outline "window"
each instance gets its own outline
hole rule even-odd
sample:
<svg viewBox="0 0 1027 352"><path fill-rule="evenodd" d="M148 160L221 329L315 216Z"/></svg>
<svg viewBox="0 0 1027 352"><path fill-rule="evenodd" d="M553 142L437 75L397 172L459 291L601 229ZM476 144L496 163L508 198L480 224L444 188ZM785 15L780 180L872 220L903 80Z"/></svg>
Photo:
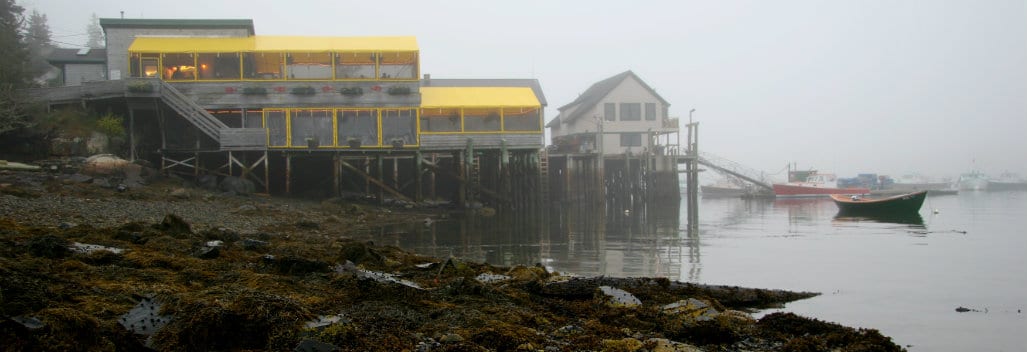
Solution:
<svg viewBox="0 0 1027 352"><path fill-rule="evenodd" d="M613 103L605 103L604 106L604 117L606 121L615 121L616 115L616 105Z"/></svg>
<svg viewBox="0 0 1027 352"><path fill-rule="evenodd" d="M656 104L654 103L645 103L645 120L649 121L653 121L657 120L656 111Z"/></svg>
<svg viewBox="0 0 1027 352"><path fill-rule="evenodd" d="M503 111L503 119L504 125L503 129L506 131L540 131L539 114L539 109L533 108L505 108Z"/></svg>
<svg viewBox="0 0 1027 352"><path fill-rule="evenodd" d="M346 52L344 53L336 53L335 76L336 79L372 79L376 77L375 64L376 66L376 58L375 54L368 52Z"/></svg>
<svg viewBox="0 0 1027 352"><path fill-rule="evenodd" d="M461 132L460 113L459 109L424 108L421 113L420 124L420 128L422 132Z"/></svg>
<svg viewBox="0 0 1027 352"><path fill-rule="evenodd" d="M620 103L620 121L641 121L641 103Z"/></svg>
<svg viewBox="0 0 1027 352"><path fill-rule="evenodd" d="M243 56L243 66L244 76L246 79L267 80L282 79L284 71L284 62L282 53L245 53Z"/></svg>
<svg viewBox="0 0 1027 352"><path fill-rule="evenodd" d="M165 54L163 58L163 76L164 80L194 80L196 77L196 71L194 55L190 53L188 54Z"/></svg>
<svg viewBox="0 0 1027 352"><path fill-rule="evenodd" d="M208 112L220 121L226 125L231 128L238 128L242 127L242 110L208 110Z"/></svg>
<svg viewBox="0 0 1027 352"><path fill-rule="evenodd" d="M332 145L332 111L324 109L308 110L298 110L291 110L291 146L296 147L306 147L309 145L307 141L308 138L316 140L318 145Z"/></svg>
<svg viewBox="0 0 1027 352"><path fill-rule="evenodd" d="M203 53L198 54L199 74L199 79L204 80L238 80L241 78L239 57L239 53Z"/></svg>
<svg viewBox="0 0 1027 352"><path fill-rule="evenodd" d="M402 145L416 145L416 109L384 109L382 112L382 144L388 146L392 146L399 142Z"/></svg>
<svg viewBox="0 0 1027 352"><path fill-rule="evenodd" d="M500 131L500 117L498 109L464 109L464 132L470 132L475 131L479 132L484 131Z"/></svg>
<svg viewBox="0 0 1027 352"><path fill-rule="evenodd" d="M243 118L243 128L263 128L263 115L261 109L246 109Z"/></svg>
<svg viewBox="0 0 1027 352"><path fill-rule="evenodd" d="M362 146L373 146L378 144L378 128L377 111L373 109L359 109L357 110L338 110L337 114L338 122L338 128L337 132L339 145L344 146L357 147Z"/></svg>
<svg viewBox="0 0 1027 352"><path fill-rule="evenodd" d="M286 133L287 129L286 118L286 112L283 110L265 110L265 119L269 135L269 146L276 147L282 147L286 146Z"/></svg>
<svg viewBox="0 0 1027 352"><path fill-rule="evenodd" d="M289 80L332 79L332 53L287 53L287 69Z"/></svg>
<svg viewBox="0 0 1027 352"><path fill-rule="evenodd" d="M387 52L380 54L380 78L384 80L417 79L417 52Z"/></svg>
<svg viewBox="0 0 1027 352"><path fill-rule="evenodd" d="M642 135L638 133L621 133L620 136L620 145L623 147L634 147L642 145Z"/></svg>

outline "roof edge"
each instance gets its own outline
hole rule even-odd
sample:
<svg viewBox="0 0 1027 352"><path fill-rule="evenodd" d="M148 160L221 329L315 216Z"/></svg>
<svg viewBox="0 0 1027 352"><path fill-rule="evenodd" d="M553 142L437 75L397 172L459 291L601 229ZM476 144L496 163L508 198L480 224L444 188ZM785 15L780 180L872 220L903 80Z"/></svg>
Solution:
<svg viewBox="0 0 1027 352"><path fill-rule="evenodd" d="M251 36L255 34L254 24L252 19L151 19L99 18L99 25L106 31L107 28L195 28L223 29L226 28L246 29Z"/></svg>

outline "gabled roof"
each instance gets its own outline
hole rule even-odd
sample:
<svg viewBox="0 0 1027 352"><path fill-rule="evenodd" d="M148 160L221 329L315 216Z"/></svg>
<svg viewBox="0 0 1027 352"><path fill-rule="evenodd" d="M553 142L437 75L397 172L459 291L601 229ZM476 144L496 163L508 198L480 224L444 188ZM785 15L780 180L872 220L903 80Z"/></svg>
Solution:
<svg viewBox="0 0 1027 352"><path fill-rule="evenodd" d="M64 48L55 48L46 59L51 65L57 66L65 64L106 64L106 49L86 49Z"/></svg>
<svg viewBox="0 0 1027 352"><path fill-rule="evenodd" d="M595 83L591 86L574 101L559 108L560 114L549 123L546 127L550 127L560 121L569 122L573 121L581 117L588 108L596 105L627 78L632 77L636 80L654 96L666 105L671 105L658 94L646 83L630 70L621 73Z"/></svg>
<svg viewBox="0 0 1027 352"><path fill-rule="evenodd" d="M101 27L106 31L107 28L148 28L171 29L244 29L248 31L249 35L254 35L255 31L252 19L134 19L112 18L101 18L99 21Z"/></svg>
<svg viewBox="0 0 1027 352"><path fill-rule="evenodd" d="M540 83L537 79L442 79L431 78L421 80L421 87L527 87L532 89L538 101L543 107L547 106L547 102L542 90Z"/></svg>

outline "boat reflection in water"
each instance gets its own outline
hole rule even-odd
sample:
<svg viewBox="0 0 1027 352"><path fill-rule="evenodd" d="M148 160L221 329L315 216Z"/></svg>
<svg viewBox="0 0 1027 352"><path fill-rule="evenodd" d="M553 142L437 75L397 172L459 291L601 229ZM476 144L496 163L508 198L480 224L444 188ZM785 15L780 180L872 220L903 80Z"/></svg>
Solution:
<svg viewBox="0 0 1027 352"><path fill-rule="evenodd" d="M903 225L907 225L911 228L920 229L924 229L925 225L922 217L919 213L903 214L850 214L840 212L833 218L833 222L843 222L860 223L865 222L898 224Z"/></svg>

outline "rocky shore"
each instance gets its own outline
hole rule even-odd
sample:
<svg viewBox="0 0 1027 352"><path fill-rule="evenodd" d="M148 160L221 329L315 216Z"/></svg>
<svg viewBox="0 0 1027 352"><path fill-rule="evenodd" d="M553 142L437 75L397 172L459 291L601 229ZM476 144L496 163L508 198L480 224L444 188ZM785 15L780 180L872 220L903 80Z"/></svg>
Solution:
<svg viewBox="0 0 1027 352"><path fill-rule="evenodd" d="M313 202L201 189L179 179L158 177L145 169L99 176L45 165L42 171L0 170L0 342L0 350L207 351L213 350L328 351L898 351L902 349L873 329L855 329L780 312L754 319L751 311L809 297L814 293L689 284L657 278L580 278L563 276L536 266L500 267L452 258L428 258L393 247L349 240L347 235L386 224L416 221L441 215L416 209L384 208L335 200Z"/></svg>

